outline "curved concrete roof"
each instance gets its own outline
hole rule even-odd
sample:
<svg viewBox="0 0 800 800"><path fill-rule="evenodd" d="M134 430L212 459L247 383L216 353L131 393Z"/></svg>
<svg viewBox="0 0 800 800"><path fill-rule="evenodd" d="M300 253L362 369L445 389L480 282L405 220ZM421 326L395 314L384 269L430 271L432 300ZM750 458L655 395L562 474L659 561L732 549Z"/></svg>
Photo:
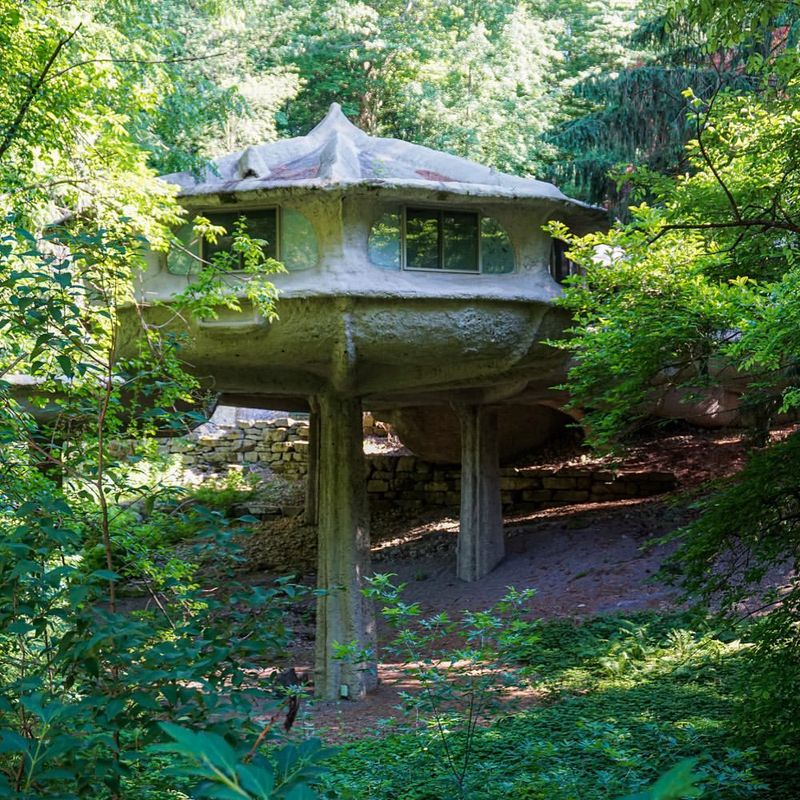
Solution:
<svg viewBox="0 0 800 800"><path fill-rule="evenodd" d="M194 197L222 193L240 193L293 187L326 190L365 187L409 190L436 191L481 197L554 201L597 211L596 207L571 199L550 183L503 173L460 157L396 139L370 136L349 121L335 102L325 117L308 135L249 147L242 151L219 158L198 177L188 172L168 174L163 179L180 187L179 196Z"/></svg>

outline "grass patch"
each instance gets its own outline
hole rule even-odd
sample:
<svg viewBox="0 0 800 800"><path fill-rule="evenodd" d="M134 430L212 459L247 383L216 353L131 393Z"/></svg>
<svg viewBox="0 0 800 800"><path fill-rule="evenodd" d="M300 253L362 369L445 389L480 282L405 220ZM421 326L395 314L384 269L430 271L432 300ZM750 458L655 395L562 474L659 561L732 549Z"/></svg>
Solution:
<svg viewBox="0 0 800 800"><path fill-rule="evenodd" d="M699 756L706 779L703 797L733 800L740 798L789 798L793 787L767 786L755 753L734 741L727 723L741 699L737 692L742 646L717 639L701 619L687 615L600 616L581 625L566 621L543 623L538 641L520 647L518 655L523 673L543 695L542 702L531 708L509 712L476 733L466 796L474 800L608 800L641 790L685 756ZM340 796L371 800L438 800L458 797L444 767L444 747L460 748L461 744L424 726L350 744L335 759L327 785Z"/></svg>

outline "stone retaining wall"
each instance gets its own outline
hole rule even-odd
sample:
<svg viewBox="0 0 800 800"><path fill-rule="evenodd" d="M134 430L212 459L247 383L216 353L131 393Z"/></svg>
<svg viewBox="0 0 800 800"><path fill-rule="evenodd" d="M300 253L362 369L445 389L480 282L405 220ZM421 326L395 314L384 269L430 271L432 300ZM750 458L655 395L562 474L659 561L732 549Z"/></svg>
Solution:
<svg viewBox="0 0 800 800"><path fill-rule="evenodd" d="M265 467L288 479L302 479L307 475L308 422L285 417L270 420L238 421L235 426L200 431L184 438L172 440L163 445L165 452L179 454L184 467L200 472L222 472L233 465ZM534 467L507 467L500 470L503 507L524 510L576 503L604 501L652 496L675 489L676 482L673 473L657 472L610 471L576 467L557 469ZM392 504L410 508L437 507L458 507L460 500L460 471L458 467L448 467L429 463L408 455L369 455L366 459L368 492L374 504ZM368 416L365 427L371 434L374 424Z"/></svg>
<svg viewBox="0 0 800 800"><path fill-rule="evenodd" d="M523 510L586 502L599 502L656 495L676 488L675 475L667 472L610 471L576 467L558 469L534 467L507 467L501 469L501 493L504 507ZM369 456L367 460L368 478L367 489L374 501L400 504L409 507L458 506L460 501L460 471L458 467L444 467L427 463L412 456Z"/></svg>
<svg viewBox="0 0 800 800"><path fill-rule="evenodd" d="M278 474L290 479L303 479L307 472L308 437L309 429L307 421L285 417L268 420L238 421L233 426L219 427L215 429L205 426L188 436L169 440L162 445L163 451L169 454L179 454L184 468L202 472L222 472L232 465L268 467Z"/></svg>

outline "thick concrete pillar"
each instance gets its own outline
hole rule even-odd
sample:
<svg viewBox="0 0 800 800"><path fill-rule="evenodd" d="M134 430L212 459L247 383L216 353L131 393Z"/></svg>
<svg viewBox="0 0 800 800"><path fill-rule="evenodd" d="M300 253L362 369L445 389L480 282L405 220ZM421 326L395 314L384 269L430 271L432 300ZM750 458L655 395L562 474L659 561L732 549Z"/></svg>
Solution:
<svg viewBox="0 0 800 800"><path fill-rule="evenodd" d="M460 419L461 433L461 498L460 525L457 549L457 575L464 581L475 581L489 573L502 559L505 553L500 486L499 463L497 435L498 429L497 412L484 406L464 405L456 408Z"/></svg>
<svg viewBox="0 0 800 800"><path fill-rule="evenodd" d="M307 525L317 526L319 518L319 482L320 444L320 416L318 403L313 399L310 404L307 469L304 518Z"/></svg>
<svg viewBox="0 0 800 800"><path fill-rule="evenodd" d="M377 686L375 623L373 604L360 593L369 567L369 539L365 468L363 450L362 408L360 400L332 395L318 397L320 430L318 552L318 585L328 593L318 599L317 614L315 669L315 688L317 696L326 699L342 698L359 699ZM335 643L353 644L357 652L370 651L370 655L361 662L334 659Z"/></svg>

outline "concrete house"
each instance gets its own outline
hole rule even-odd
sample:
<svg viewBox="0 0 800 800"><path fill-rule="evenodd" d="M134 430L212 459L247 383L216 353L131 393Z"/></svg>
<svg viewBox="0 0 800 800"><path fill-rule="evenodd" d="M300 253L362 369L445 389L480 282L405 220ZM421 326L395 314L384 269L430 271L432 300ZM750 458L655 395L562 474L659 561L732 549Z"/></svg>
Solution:
<svg viewBox="0 0 800 800"><path fill-rule="evenodd" d="M359 591L368 568L369 538L362 444L362 409L385 414L415 433L421 447L429 437L424 423L439 411L458 423L462 477L457 573L465 581L479 580L504 557L498 468L501 449L541 441L563 421L560 395L551 388L564 377L565 355L544 342L562 333L566 320L552 302L560 292L558 280L569 267L561 250L541 228L550 219L560 219L581 233L604 225L604 213L565 196L554 185L504 174L461 158L402 141L372 137L353 126L334 103L326 118L306 136L251 147L218 160L204 175L174 174L163 178L179 187L179 200L192 217L198 212L226 228L244 214L250 234L267 241L268 254L283 262L288 272L273 277L279 292L278 320L268 321L245 301L241 313L222 309L215 320L187 320L190 343L184 356L229 405L311 412L310 516L318 521L320 587L339 587L320 599L317 620L316 691L321 697L359 697L376 685L374 660L352 665L331 659L332 642L354 642L368 650L374 643L373 611ZM151 319L166 321L167 312L154 306L186 288L199 261L231 244L225 237L215 244L194 240L188 228L180 233L186 249L151 255L137 287L138 299ZM243 277L231 275L231 292Z"/></svg>

